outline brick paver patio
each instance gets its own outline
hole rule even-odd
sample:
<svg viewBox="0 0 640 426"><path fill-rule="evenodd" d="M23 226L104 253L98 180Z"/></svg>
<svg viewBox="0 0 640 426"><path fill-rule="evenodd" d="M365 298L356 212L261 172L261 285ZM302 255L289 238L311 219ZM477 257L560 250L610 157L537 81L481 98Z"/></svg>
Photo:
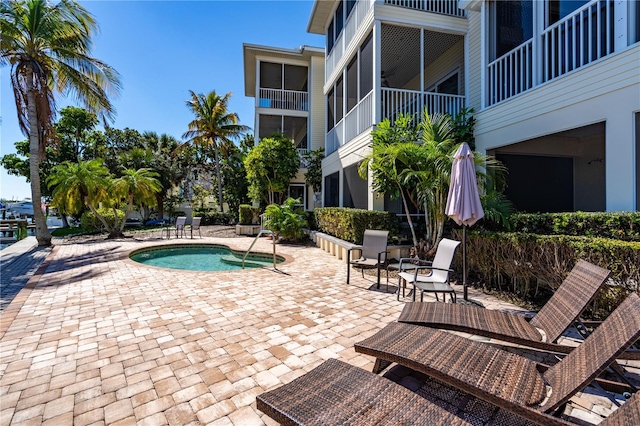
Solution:
<svg viewBox="0 0 640 426"><path fill-rule="evenodd" d="M134 249L168 242L131 240L101 241L57 246L47 260L46 271L24 288L0 318L0 414L0 425L134 425L254 425L274 423L255 408L255 396L299 376L331 357L371 370L374 359L355 353L352 344L369 336L397 317L404 305L391 294L369 290L373 279L352 273L352 283L347 287L345 263L317 248L277 245L278 253L288 259L277 272L267 269L226 272L188 272L148 267L129 260L127 254ZM592 421L594 413L606 416L612 409L611 405L580 394L587 421ZM251 238L206 238L184 241L219 243L243 250L251 244ZM271 242L261 239L254 250L270 253ZM473 296L496 308L497 302L473 292Z"/></svg>

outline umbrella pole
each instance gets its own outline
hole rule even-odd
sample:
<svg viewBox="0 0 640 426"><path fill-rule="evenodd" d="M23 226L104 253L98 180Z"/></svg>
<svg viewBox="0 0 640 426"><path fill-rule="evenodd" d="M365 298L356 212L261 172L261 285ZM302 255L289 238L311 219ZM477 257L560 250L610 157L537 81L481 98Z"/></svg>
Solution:
<svg viewBox="0 0 640 426"><path fill-rule="evenodd" d="M463 297L465 301L468 301L467 278L466 254L466 225L463 225L463 248L462 246L463 254Z"/></svg>

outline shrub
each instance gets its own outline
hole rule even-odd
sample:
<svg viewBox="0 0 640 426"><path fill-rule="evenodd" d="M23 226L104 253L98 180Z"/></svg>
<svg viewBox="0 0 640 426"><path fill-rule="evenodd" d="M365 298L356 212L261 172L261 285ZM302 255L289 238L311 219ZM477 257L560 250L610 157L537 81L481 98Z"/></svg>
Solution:
<svg viewBox="0 0 640 426"><path fill-rule="evenodd" d="M235 215L230 212L209 211L205 213L199 213L193 216L201 216L201 226L222 225L231 225L235 224L236 220Z"/></svg>
<svg viewBox="0 0 640 426"><path fill-rule="evenodd" d="M256 207L247 204L243 204L239 206L239 223L243 225L258 224L259 222L261 212L260 208Z"/></svg>
<svg viewBox="0 0 640 426"><path fill-rule="evenodd" d="M265 219L264 227L272 231L276 234L276 238L280 235L283 239L296 241L302 238L303 232L302 228L307 225L304 215L304 211L299 207L300 201L299 199L288 198L283 205L272 204L267 206L265 210Z"/></svg>
<svg viewBox="0 0 640 426"><path fill-rule="evenodd" d="M365 229L374 229L389 230L390 237L398 236L400 228L400 223L397 216L388 212L336 207L315 208L314 213L318 229L322 232L353 243L362 244Z"/></svg>
<svg viewBox="0 0 640 426"><path fill-rule="evenodd" d="M640 241L640 212L618 212L614 213L600 212L572 212L570 213L549 213L527 214L515 214L511 216L512 229L516 232L530 233L548 235L552 234L612 238L627 241Z"/></svg>
<svg viewBox="0 0 640 426"><path fill-rule="evenodd" d="M103 231L105 226L99 221L91 210L84 212L80 219L80 227L88 232ZM100 208L96 210L102 216L111 228L115 225L115 219L114 210L110 208ZM118 219L120 223L124 218L125 214L122 210L117 210Z"/></svg>
<svg viewBox="0 0 640 426"><path fill-rule="evenodd" d="M614 286L601 293L598 298L601 309L609 313L629 291L639 291L638 284L640 280L640 242L631 242L612 239L561 235L539 235L528 233L490 233L479 231L467 231L467 269L476 275L486 288L500 290L507 290L529 299L534 299L538 290L548 288L554 292L578 260L582 259L612 271L611 279ZM454 265L454 270L461 271L461 256L457 256ZM454 236L461 240L461 230L455 230Z"/></svg>

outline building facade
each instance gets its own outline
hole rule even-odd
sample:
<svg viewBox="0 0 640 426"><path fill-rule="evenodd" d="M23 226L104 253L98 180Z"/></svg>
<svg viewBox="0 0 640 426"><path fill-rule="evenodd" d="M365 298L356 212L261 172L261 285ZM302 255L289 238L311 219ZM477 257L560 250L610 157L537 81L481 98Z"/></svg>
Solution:
<svg viewBox="0 0 640 426"><path fill-rule="evenodd" d="M400 212L398 204L371 190L370 179L361 179L357 173L357 165L368 152L373 126L384 118L394 119L398 113L447 112L455 116L463 107L475 109L477 149L496 156L509 168L507 195L520 211L610 211L637 210L640 197L640 147L640 6L638 0L333 0L315 0L307 31L325 35L323 128L326 157L323 163L323 204L385 210Z"/></svg>
<svg viewBox="0 0 640 426"><path fill-rule="evenodd" d="M292 140L301 156L301 166L296 177L291 182L288 195L294 198L300 198L305 209L312 210L316 206L322 202L305 183L304 175L306 170L301 154L324 147L325 143L324 122L324 98L322 89L324 81L324 49L315 47L303 46L298 49L290 49L244 44L244 61L245 95L255 98L255 111L254 134L257 141L278 132Z"/></svg>

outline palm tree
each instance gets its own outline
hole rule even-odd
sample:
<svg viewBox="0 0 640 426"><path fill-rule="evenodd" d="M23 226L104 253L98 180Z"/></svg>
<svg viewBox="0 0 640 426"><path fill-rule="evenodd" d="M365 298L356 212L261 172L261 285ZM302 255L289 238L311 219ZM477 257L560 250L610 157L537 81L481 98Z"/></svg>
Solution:
<svg viewBox="0 0 640 426"><path fill-rule="evenodd" d="M93 16L83 7L72 0L61 0L55 3L44 0L0 0L0 66L11 66L11 81L21 129L29 139L30 149L30 168L32 200L38 204L41 198L41 184L38 170L46 146L51 143L56 136L52 124L55 117L55 105L54 96L56 92L72 95L89 110L104 120L113 118L114 110L108 99L108 94L117 94L119 87L119 77L116 71L104 63L90 56L92 36L98 28ZM46 219L41 209L35 207L34 212L38 245L50 245L51 237L46 225Z"/></svg>
<svg viewBox="0 0 640 426"><path fill-rule="evenodd" d="M206 148L213 148L216 175L218 187L218 201L221 210L223 203L222 180L220 158L221 153L226 156L227 152L226 147L230 144L244 132L251 128L238 124L239 119L236 113L228 112L228 101L232 94L228 93L223 97L218 96L215 90L206 95L190 91L191 99L185 103L195 116L194 120L190 122L188 126L189 130L182 137L188 140L184 143L189 143Z"/></svg>
<svg viewBox="0 0 640 426"><path fill-rule="evenodd" d="M52 194L52 204L69 214L77 214L82 212L84 206L88 207L101 222L105 228L109 230L109 225L97 211L95 206L108 197L108 189L111 184L112 177L108 169L100 158L89 161L81 160L77 163L67 161L54 166L51 174L47 180L49 187L53 189Z"/></svg>
<svg viewBox="0 0 640 426"><path fill-rule="evenodd" d="M126 201L127 205L124 217L119 229L118 236L121 236L126 222L126 219L133 209L134 202L138 204L153 205L156 201L155 194L162 190L162 185L156 178L159 176L157 172L147 168L142 168L137 170L132 169L128 169L124 171L122 176L114 181L111 187L112 192L117 194Z"/></svg>

